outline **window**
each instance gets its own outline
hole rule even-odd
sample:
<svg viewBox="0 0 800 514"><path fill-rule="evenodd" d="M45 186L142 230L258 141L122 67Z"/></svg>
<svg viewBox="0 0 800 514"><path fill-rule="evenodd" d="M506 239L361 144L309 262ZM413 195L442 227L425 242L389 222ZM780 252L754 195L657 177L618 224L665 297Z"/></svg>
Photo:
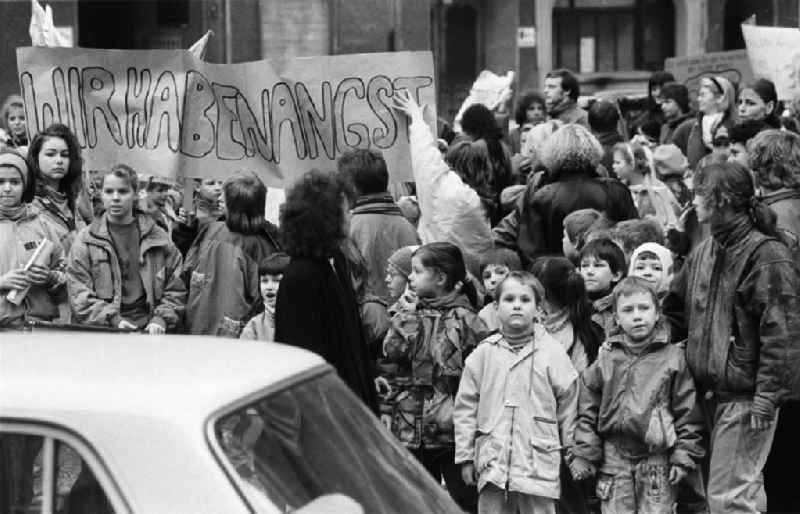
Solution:
<svg viewBox="0 0 800 514"><path fill-rule="evenodd" d="M398 443L334 373L327 372L265 397L220 418L213 424L213 436L252 507L259 513L270 512L272 503L285 511L311 505L334 493L345 495L359 504L365 512L397 513L422 512L460 512L441 486L435 482L413 456L401 447ZM313 512L341 511L318 508Z"/></svg>
<svg viewBox="0 0 800 514"><path fill-rule="evenodd" d="M671 1L655 0L558 0L553 12L554 41L553 48L553 59L556 67L566 67L580 73L662 69L665 59L674 55L674 8Z"/></svg>
<svg viewBox="0 0 800 514"><path fill-rule="evenodd" d="M46 436L21 433L3 432L0 436L0 512L11 514L111 514L115 512L101 486L87 463L73 447L62 441Z"/></svg>

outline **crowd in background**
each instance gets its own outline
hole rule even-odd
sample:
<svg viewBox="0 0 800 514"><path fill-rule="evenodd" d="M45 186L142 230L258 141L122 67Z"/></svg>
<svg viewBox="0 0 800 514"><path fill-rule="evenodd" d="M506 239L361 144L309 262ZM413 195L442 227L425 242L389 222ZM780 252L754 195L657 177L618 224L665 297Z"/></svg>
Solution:
<svg viewBox="0 0 800 514"><path fill-rule="evenodd" d="M779 102L773 82L763 79L739 86L716 74L702 78L696 99L667 72L653 73L644 99L594 100L582 109L578 80L567 70L555 70L545 77L543 92L521 92L512 117L506 104L492 111L479 103L466 108L456 134L448 121L428 119L428 110L400 91L394 97L396 109L407 116L413 183L391 184L383 156L373 150L355 149L338 158L336 171L310 171L288 187L278 226L265 219L266 186L254 172L242 171L222 180L193 180L192 202L184 202L185 185L120 164L91 175L83 169L80 146L68 126L52 125L28 141L21 98L12 96L3 105L0 174L0 327L23 328L33 323L71 324L101 330L196 334L287 343L314 351L330 362L344 381L467 512L766 512L800 512L800 497L787 470L800 450L796 435L800 422L800 228L800 138L797 120Z"/></svg>

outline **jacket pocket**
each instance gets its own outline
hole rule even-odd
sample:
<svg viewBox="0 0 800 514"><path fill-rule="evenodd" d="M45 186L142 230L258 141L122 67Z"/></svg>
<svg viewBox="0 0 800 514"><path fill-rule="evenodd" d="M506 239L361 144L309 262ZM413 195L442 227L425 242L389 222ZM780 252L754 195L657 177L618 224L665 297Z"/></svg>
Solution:
<svg viewBox="0 0 800 514"><path fill-rule="evenodd" d="M101 299L109 302L113 300L114 292L113 276L111 268L111 263L106 251L101 249L90 246L89 251L91 266L91 271L94 291L97 297Z"/></svg>
<svg viewBox="0 0 800 514"><path fill-rule="evenodd" d="M476 473L479 474L498 460L502 447L500 442L489 434L477 436L475 446L475 457L474 455Z"/></svg>
<svg viewBox="0 0 800 514"><path fill-rule="evenodd" d="M727 387L733 390L746 389L751 388L755 382L756 366L757 358L755 346L749 345L737 337L731 337L726 368L726 375L728 382Z"/></svg>
<svg viewBox="0 0 800 514"><path fill-rule="evenodd" d="M531 450L531 460L533 465L532 472L534 478L550 481L559 481L559 476L561 453L561 446L558 440L548 439L532 436L530 440Z"/></svg>

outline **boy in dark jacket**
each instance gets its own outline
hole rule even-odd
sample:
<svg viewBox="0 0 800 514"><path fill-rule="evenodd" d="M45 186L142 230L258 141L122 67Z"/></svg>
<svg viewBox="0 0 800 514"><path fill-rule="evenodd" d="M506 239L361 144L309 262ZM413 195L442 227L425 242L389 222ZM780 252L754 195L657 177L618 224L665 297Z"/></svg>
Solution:
<svg viewBox="0 0 800 514"><path fill-rule="evenodd" d="M615 314L619 328L606 342L594 363L583 374L580 383L579 411L572 454L567 458L576 481L594 475L599 465L597 490L603 513L640 512L672 512L677 499L677 486L697 464L704 454L702 446L702 419L696 404L695 385L685 359L682 345L671 345L669 331L661 315L656 292L648 281L635 277L628 277L614 289Z"/></svg>

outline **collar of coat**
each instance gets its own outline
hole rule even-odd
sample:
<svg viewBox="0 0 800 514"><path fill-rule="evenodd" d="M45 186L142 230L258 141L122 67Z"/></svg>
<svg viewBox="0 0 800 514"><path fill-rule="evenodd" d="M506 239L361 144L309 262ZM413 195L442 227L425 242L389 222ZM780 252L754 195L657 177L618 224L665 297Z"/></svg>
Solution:
<svg viewBox="0 0 800 514"><path fill-rule="evenodd" d="M597 312L601 312L613 306L614 295L611 293L599 298L593 302L593 306Z"/></svg>
<svg viewBox="0 0 800 514"><path fill-rule="evenodd" d="M458 307L466 308L472 311L474 310L467 297L459 292L454 291L444 296L436 298L419 298L418 309L431 309L440 310Z"/></svg>
<svg viewBox="0 0 800 514"><path fill-rule="evenodd" d="M381 193L361 196L355 202L351 211L352 215L363 214L385 214L402 216L402 212L396 204L392 196L388 193Z"/></svg>
<svg viewBox="0 0 800 514"><path fill-rule="evenodd" d="M140 235L140 252L143 256L145 251L150 248L167 246L171 242L166 232L158 226L155 221L150 215L140 212L133 215L138 224ZM109 231L107 214L104 214L93 221L89 228L90 235L97 239L103 240L113 246L113 242Z"/></svg>
<svg viewBox="0 0 800 514"><path fill-rule="evenodd" d="M627 335L623 332L621 327L617 326L614 328L604 344L607 349L618 348L628 351L634 344L640 347L639 354L644 354L662 347L671 343L671 335L669 327L663 316L660 316L652 332L645 341L638 343L632 343Z"/></svg>

